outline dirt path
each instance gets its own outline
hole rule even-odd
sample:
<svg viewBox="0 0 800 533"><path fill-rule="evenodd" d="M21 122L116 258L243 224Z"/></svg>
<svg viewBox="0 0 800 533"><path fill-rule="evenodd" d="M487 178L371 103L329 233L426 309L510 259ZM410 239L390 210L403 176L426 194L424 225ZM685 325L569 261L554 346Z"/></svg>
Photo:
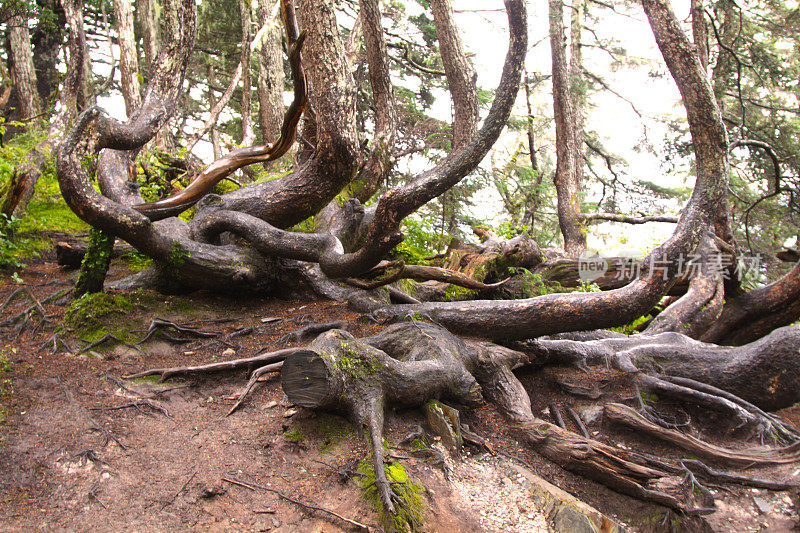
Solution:
<svg viewBox="0 0 800 533"><path fill-rule="evenodd" d="M205 294L177 297L141 293L130 297L133 307L107 317L109 330L140 337L152 318L159 317L206 331L230 333L249 326L256 332L231 339L227 345L207 340L179 345L156 339L140 347L103 347L74 356L80 343L69 331L61 334L74 350L38 349L53 333L52 328L27 329L5 341L1 352L8 365L0 372L2 421L0 427L0 529L4 531L56 530L135 531L352 531L346 523L279 498L276 494L223 481L234 479L278 490L298 500L320 506L377 529L381 517L362 496L356 466L367 452L360 431L341 417L294 409L286 400L274 375L270 376L237 413L226 416L244 382L244 372L157 383L149 379L120 383L117 378L144 368L208 363L282 347L283 336L309 322L344 321L355 336L366 335L380 327L363 321L342 303L233 299ZM643 531L666 531L672 519L662 509L630 499L561 470L518 446L506 424L489 405L465 415L472 428L509 456L498 457L476 452L463 462L450 463L451 482L438 465L413 456L397 443L423 418L417 411L397 413L387 423L387 441L412 478L425 487L426 531L548 531L545 518L530 498L527 483L509 464L523 464L617 520ZM707 520L718 531L788 531L798 522L796 495L726 488L718 511ZM557 399L579 409L593 402L564 396L555 383L557 379L604 384L604 401L624 399L631 394L624 377L608 372L577 376L573 369L550 369L522 374L538 411ZM23 283L39 301L67 285L70 274L43 262L22 272ZM632 435L623 437L623 443L667 456L676 453L655 443L642 443ZM53 324L62 321L66 306L46 304L45 310ZM22 285L7 279L0 287L0 302ZM31 304L19 300L2 311L3 320ZM767 472L774 477L800 475L795 467ZM604 426L591 427L602 437ZM798 418L796 408L786 414Z"/></svg>

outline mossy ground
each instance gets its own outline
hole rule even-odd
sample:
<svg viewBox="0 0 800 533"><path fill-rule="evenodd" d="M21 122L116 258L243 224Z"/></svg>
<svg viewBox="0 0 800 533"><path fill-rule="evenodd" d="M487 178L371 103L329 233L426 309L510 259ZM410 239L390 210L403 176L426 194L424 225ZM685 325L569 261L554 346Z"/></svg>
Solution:
<svg viewBox="0 0 800 533"><path fill-rule="evenodd" d="M391 530L410 532L419 530L423 522L425 510L425 506L423 502L424 487L411 479L401 464L397 463L389 463L386 467L386 475L393 491L402 503L395 505L395 514L391 515L385 510L374 484L375 478L375 473L371 456L359 462L358 470L362 475L360 483L365 499L377 510L384 525Z"/></svg>

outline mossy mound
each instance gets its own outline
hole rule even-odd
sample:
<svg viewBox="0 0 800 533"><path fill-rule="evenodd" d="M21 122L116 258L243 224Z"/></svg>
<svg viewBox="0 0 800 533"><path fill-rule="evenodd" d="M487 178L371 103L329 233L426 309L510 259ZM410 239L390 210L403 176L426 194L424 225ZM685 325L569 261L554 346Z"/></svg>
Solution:
<svg viewBox="0 0 800 533"><path fill-rule="evenodd" d="M133 310L135 306L131 299L121 294L94 293L85 295L73 301L64 316L63 325L73 331L79 336L87 340L98 340L106 333L111 333L119 337L119 333L126 337L130 329L115 323L118 318Z"/></svg>
<svg viewBox="0 0 800 533"><path fill-rule="evenodd" d="M403 466L398 463L389 463L386 468L386 475L393 491L401 503L395 504L395 514L389 514L384 507L374 483L375 479L375 473L371 457L367 457L359 463L358 470L362 475L360 483L365 498L378 512L381 520L388 531L412 532L419 530L423 522L425 507L423 500L424 487L410 479Z"/></svg>

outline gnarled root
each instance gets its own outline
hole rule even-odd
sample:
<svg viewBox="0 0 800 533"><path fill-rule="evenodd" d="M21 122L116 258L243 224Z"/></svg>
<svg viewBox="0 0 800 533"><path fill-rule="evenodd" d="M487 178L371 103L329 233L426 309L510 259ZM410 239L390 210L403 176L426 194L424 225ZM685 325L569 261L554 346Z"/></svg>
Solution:
<svg viewBox="0 0 800 533"><path fill-rule="evenodd" d="M612 340L625 349L630 340L604 335L583 336L596 341L542 340L529 346L535 348L528 354L487 342L461 339L439 326L422 322L409 322L392 326L371 337L357 339L346 331L334 329L321 334L306 348L290 349L241 360L196 367L150 370L136 376L190 374L254 366L258 366L234 409L238 407L260 375L280 368L282 387L290 400L301 407L338 411L367 429L375 474L374 487L387 512L396 515L404 505L386 471L383 432L385 406L417 407L434 398L472 405L491 400L516 429L522 440L543 456L566 469L592 479L622 493L690 514L710 513L714 498L698 483L696 476L720 480L731 475L705 469L698 465L651 458L571 432L533 416L529 396L513 372L514 368L539 363L545 356L557 361L556 348L573 359L575 346ZM693 453L734 464L776 464L800 460L799 444L780 449L729 450L708 444L671 429L664 429L631 408L611 403L609 417L654 434ZM715 390L687 380L672 382L664 378L642 375L641 385L675 393L679 397L700 403L721 397L734 413L775 422L757 408L731 395L714 395ZM608 346L592 346L591 357L609 356ZM774 483L733 475L731 482L767 484Z"/></svg>

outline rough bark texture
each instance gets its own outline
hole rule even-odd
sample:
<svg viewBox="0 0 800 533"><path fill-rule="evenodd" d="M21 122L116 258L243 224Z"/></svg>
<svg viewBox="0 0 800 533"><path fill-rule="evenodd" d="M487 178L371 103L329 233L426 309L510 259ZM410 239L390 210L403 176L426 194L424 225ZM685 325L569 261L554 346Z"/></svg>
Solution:
<svg viewBox="0 0 800 533"><path fill-rule="evenodd" d="M692 28L693 40L697 48L698 55L701 63L704 69L708 69L709 63L708 32L708 28L705 20L704 5L703 0L691 0L691 6Z"/></svg>
<svg viewBox="0 0 800 533"><path fill-rule="evenodd" d="M123 97L125 102L126 113L130 118L141 102L141 92L139 80L139 72L134 31L134 21L131 0L114 0L114 18L120 52L119 65Z"/></svg>
<svg viewBox="0 0 800 533"><path fill-rule="evenodd" d="M601 332L609 335L592 340L570 340L568 336L532 341L525 346L541 363L558 361L573 364L580 360L590 364L609 363L623 371L648 371L691 380L729 392L765 410L778 410L794 404L800 399L800 372L797 365L800 327L787 325L752 343L737 347L726 347L694 340L679 333L670 332L651 335L615 335L609 332Z"/></svg>
<svg viewBox="0 0 800 533"><path fill-rule="evenodd" d="M467 143L477 130L478 114L478 103L476 83L477 75L466 56L455 20L451 0L431 0L431 6L439 44L439 48L454 108L453 131L453 148L458 149Z"/></svg>
<svg viewBox="0 0 800 533"><path fill-rule="evenodd" d="M21 15L15 15L8 21L8 31L10 59L10 72L19 113L22 120L28 119L39 115L42 109L38 91L36 74L32 51L30 32L27 23L27 18Z"/></svg>
<svg viewBox="0 0 800 533"><path fill-rule="evenodd" d="M252 88L251 65L251 2L247 0L239 0L242 33L241 46L242 84L241 117L242 117L242 144L246 146L252 144L254 137L251 112L251 94Z"/></svg>
<svg viewBox="0 0 800 533"><path fill-rule="evenodd" d="M734 345L748 343L762 337L777 327L788 325L800 318L800 263L797 263L790 272L772 284L752 290L738 297L727 300L718 320L700 337L703 341L726 345Z"/></svg>
<svg viewBox="0 0 800 533"><path fill-rule="evenodd" d="M582 165L581 150L582 146L576 144L578 139L575 103L567 58L567 47L564 26L564 8L562 0L549 0L549 10L554 118L556 129L556 171L553 178L557 193L559 223L564 241L564 249L569 256L580 256L586 249L586 238L584 230L581 226L580 209L581 193L578 167Z"/></svg>
<svg viewBox="0 0 800 533"><path fill-rule="evenodd" d="M62 47L65 32L64 28L66 23L64 11L58 0L39 0L39 5L51 11L53 15L53 20L39 21L31 36L31 42L33 46L33 60L36 71L38 91L41 103L50 103L58 87L58 72L56 68L59 53Z"/></svg>
<svg viewBox="0 0 800 533"><path fill-rule="evenodd" d="M145 64L149 72L160 51L160 35L158 18L156 14L156 0L136 0L136 12L137 20L141 29L142 42Z"/></svg>
<svg viewBox="0 0 800 533"><path fill-rule="evenodd" d="M259 116L262 139L265 144L274 142L278 136L282 121L284 107L283 102L284 73L281 49L281 30L278 20L270 11L274 3L266 0L259 0L258 15L260 26L268 26L260 44L254 43L258 47L258 62L259 68L258 85Z"/></svg>
<svg viewBox="0 0 800 533"><path fill-rule="evenodd" d="M390 80L387 51L383 32L379 0L360 0L359 28L363 33L370 84L372 91L374 110L375 128L370 151L363 166L350 186L350 195L364 203L372 197L386 178L391 168L392 152L397 124L397 118L394 102L393 88Z"/></svg>

